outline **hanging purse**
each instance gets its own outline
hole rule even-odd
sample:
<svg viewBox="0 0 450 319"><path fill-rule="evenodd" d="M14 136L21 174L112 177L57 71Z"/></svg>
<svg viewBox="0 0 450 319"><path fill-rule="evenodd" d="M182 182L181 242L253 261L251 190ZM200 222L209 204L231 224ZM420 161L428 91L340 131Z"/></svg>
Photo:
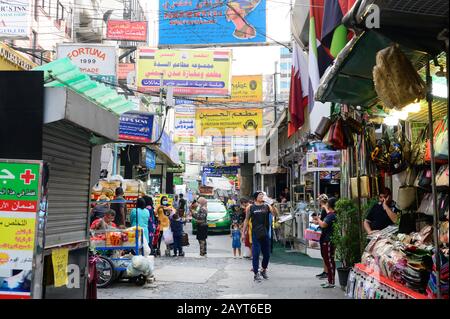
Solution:
<svg viewBox="0 0 450 319"><path fill-rule="evenodd" d="M434 145L434 152L436 155L436 146L437 136L438 134L443 132L445 128L444 127L444 121L440 120L437 124L435 128L433 133ZM429 139L427 139L426 146L426 148L424 160L427 164L431 162L431 144ZM435 158L435 162L440 164L449 162L448 161L448 139L447 142L447 151L446 156L436 157ZM444 137L442 137L440 147L444 147L445 145ZM444 152L446 151L441 149L440 151Z"/></svg>
<svg viewBox="0 0 450 319"><path fill-rule="evenodd" d="M398 194L397 205L399 209L404 210L409 208L415 203L416 199L416 189L413 185L408 185L410 179L411 173L411 169L408 169L407 177L406 178L403 185L398 189Z"/></svg>
<svg viewBox="0 0 450 319"><path fill-rule="evenodd" d="M426 193L421 202L420 206L417 211L417 212L422 213L428 215L433 215L433 205L432 194L430 193Z"/></svg>
<svg viewBox="0 0 450 319"><path fill-rule="evenodd" d="M439 220L441 221L445 221L446 219L446 214L448 214L449 208L449 194L447 193L440 193L440 195L438 201Z"/></svg>
<svg viewBox="0 0 450 319"><path fill-rule="evenodd" d="M412 148L411 153L411 164L414 165L423 165L424 163L427 142L426 137L428 126L426 126L421 132L418 136L416 141Z"/></svg>
<svg viewBox="0 0 450 319"><path fill-rule="evenodd" d="M427 169L428 170L422 170L418 175L415 181L414 186L422 188L428 188L431 184L431 170Z"/></svg>
<svg viewBox="0 0 450 319"><path fill-rule="evenodd" d="M363 128L362 123L358 121L351 117L347 117L344 122L346 127L347 126L350 129L352 133L359 134L361 134L363 130Z"/></svg>
<svg viewBox="0 0 450 319"><path fill-rule="evenodd" d="M347 148L347 145L345 144L344 137L343 126L343 122L341 118L336 119L338 120L330 127L331 134L330 132L330 138L329 142L332 147L337 150L342 150Z"/></svg>
<svg viewBox="0 0 450 319"><path fill-rule="evenodd" d="M327 132L329 131L331 124L332 126L332 121L330 118L326 117L322 117L322 118L317 127L314 133L318 138L322 140Z"/></svg>
<svg viewBox="0 0 450 319"><path fill-rule="evenodd" d="M449 166L447 165L443 165L439 170L437 175L436 182L436 186L441 187L445 187L445 186L449 187Z"/></svg>
<svg viewBox="0 0 450 319"><path fill-rule="evenodd" d="M360 198L370 198L370 180L369 176L365 175L361 175L360 178ZM354 199L358 198L358 182L357 184L358 179L357 177L353 177L349 180L351 181L351 185L352 199Z"/></svg>
<svg viewBox="0 0 450 319"><path fill-rule="evenodd" d="M441 160L448 161L449 152L448 151L448 121L447 116L442 122L442 124L436 136L435 135L434 155L437 160Z"/></svg>
<svg viewBox="0 0 450 319"><path fill-rule="evenodd" d="M402 51L397 43L379 51L376 56L376 64L373 70L373 79L376 92L378 96L386 107L399 109L417 100L425 98L426 90L426 85L419 75L409 59Z"/></svg>

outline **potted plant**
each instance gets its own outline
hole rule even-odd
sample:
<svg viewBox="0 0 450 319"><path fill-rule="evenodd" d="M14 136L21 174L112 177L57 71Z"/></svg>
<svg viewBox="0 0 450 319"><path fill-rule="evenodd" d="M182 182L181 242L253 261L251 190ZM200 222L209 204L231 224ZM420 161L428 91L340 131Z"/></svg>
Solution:
<svg viewBox="0 0 450 319"><path fill-rule="evenodd" d="M360 261L361 254L360 253L361 249L360 232L358 218L358 211L354 202L349 199L339 199L336 204L336 221L333 228L332 241L336 248L336 256L339 261L341 261L342 266L337 268L340 284L342 288L346 286L349 273L354 264Z"/></svg>

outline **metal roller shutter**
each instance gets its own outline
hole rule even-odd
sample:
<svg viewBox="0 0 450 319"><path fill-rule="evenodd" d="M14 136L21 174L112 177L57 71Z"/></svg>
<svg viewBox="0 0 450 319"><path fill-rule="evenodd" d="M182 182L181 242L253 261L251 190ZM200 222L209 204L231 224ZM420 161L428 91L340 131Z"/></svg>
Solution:
<svg viewBox="0 0 450 319"><path fill-rule="evenodd" d="M45 247L47 248L58 245L83 241L87 240L87 234L89 207L90 183L91 157L91 146L89 142L89 133L66 122L58 122L44 126L43 137L43 160L50 163L50 169L48 189L48 215L46 228Z"/></svg>

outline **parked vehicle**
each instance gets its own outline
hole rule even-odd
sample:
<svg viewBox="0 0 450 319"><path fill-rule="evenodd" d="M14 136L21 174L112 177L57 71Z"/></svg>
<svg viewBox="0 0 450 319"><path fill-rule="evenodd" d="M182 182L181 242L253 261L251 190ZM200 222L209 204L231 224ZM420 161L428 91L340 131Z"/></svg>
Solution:
<svg viewBox="0 0 450 319"><path fill-rule="evenodd" d="M230 233L231 225L231 218L230 214L222 202L218 200L214 199L208 199L208 203L207 205L208 211L208 215L207 219L208 223L208 233L215 232L225 232ZM192 223L193 234L196 234L196 222L193 218Z"/></svg>

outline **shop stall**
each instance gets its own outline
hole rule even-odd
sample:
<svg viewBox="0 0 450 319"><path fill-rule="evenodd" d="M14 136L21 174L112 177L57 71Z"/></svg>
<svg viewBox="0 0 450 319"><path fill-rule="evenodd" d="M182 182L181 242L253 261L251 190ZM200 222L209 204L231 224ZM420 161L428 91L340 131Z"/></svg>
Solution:
<svg viewBox="0 0 450 319"><path fill-rule="evenodd" d="M326 129L323 139L337 149L342 150L342 161L341 196L354 199L358 207L362 261L353 267L347 285L347 296L360 299L401 298L448 298L448 117L448 10L448 4L443 1L429 1L418 11L407 1L400 9L395 2L371 1L380 6L382 19L380 28L372 29L366 27L365 22L369 9L366 1L358 1L344 19L348 27L355 31L356 35L339 54L334 65L326 71L316 96L316 100L332 102L340 106L339 115L328 119L330 129ZM401 211L398 215L398 224L366 236L362 226L367 210L367 202L377 198L385 186L393 189L393 198Z"/></svg>

